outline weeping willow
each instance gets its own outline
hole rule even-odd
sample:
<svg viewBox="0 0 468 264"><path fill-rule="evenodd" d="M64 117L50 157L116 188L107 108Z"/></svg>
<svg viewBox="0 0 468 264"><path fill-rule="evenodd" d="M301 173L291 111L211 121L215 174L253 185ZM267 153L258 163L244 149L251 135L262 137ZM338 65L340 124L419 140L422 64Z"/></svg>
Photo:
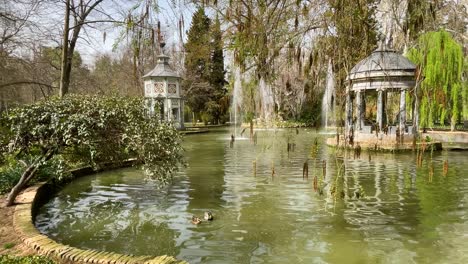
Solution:
<svg viewBox="0 0 468 264"><path fill-rule="evenodd" d="M432 127L436 121L443 124L449 120L451 125L451 129L454 130L457 121L466 108L465 91L462 81L462 77L464 58L461 45L456 42L448 32L441 30L436 32L429 32L424 34L419 37L416 48L409 49L408 58L416 64L417 64L421 72L420 79L420 88L417 96L421 99L421 104L419 110L420 120L419 127Z"/></svg>

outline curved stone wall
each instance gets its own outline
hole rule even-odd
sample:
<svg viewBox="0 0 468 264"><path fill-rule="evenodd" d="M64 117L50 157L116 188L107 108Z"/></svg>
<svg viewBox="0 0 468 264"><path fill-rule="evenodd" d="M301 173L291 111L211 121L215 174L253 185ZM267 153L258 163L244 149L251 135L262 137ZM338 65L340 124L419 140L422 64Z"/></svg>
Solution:
<svg viewBox="0 0 468 264"><path fill-rule="evenodd" d="M159 264L188 263L178 260L171 256L137 256L118 254L110 252L105 252L93 250L85 250L61 244L40 233L36 228L34 224L34 219L38 208L60 188L60 184L50 182L38 184L27 189L17 198L13 222L15 230L21 238L25 245L36 252L41 255L47 256L61 263L84 263L117 264ZM88 174L93 171L88 168L82 168L71 172L76 177Z"/></svg>

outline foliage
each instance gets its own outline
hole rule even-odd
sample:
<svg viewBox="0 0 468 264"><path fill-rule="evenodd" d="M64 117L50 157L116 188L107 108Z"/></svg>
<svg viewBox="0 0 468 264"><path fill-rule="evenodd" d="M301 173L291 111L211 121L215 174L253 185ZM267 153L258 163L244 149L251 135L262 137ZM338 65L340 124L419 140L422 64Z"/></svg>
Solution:
<svg viewBox="0 0 468 264"><path fill-rule="evenodd" d="M209 83L210 43L209 29L211 21L206 15L203 7L199 7L192 17L192 23L188 33L188 39L185 45L186 54L185 63L186 75L184 79L184 84L187 97L187 104L194 113L199 113L204 111L206 102L210 101L210 96L212 88ZM208 120L204 120L204 122L208 122Z"/></svg>
<svg viewBox="0 0 468 264"><path fill-rule="evenodd" d="M224 60L223 43L220 20L216 18L210 29L211 31L211 49L210 72L210 83L214 88L215 91L222 94L225 83L226 83L225 79Z"/></svg>
<svg viewBox="0 0 468 264"><path fill-rule="evenodd" d="M439 1L413 0L408 2L407 12L406 16L405 31L409 33L410 37L415 40L419 37L420 33L429 30L433 30L435 24L436 14L443 4Z"/></svg>
<svg viewBox="0 0 468 264"><path fill-rule="evenodd" d="M97 57L95 61L94 69L88 77L93 84L94 91L85 90L84 92L91 93L97 93L110 95L133 96L140 96L142 91L141 84L135 85L133 67L134 67L133 58L130 53L129 49L124 49L122 57L114 58L110 55L106 54ZM144 67L140 64L137 64L141 67ZM140 81L139 76L138 79Z"/></svg>
<svg viewBox="0 0 468 264"><path fill-rule="evenodd" d="M185 45L185 49L187 53L185 61L185 67L188 75L195 80L199 82L202 81L208 81L210 74L211 48L209 44L211 39L210 34L210 30L211 20L206 15L203 7L199 7L192 17L192 23L188 33L188 39Z"/></svg>
<svg viewBox="0 0 468 264"><path fill-rule="evenodd" d="M193 16L191 26L188 35L188 39L185 45L186 53L185 66L186 72L185 85L187 93L187 102L193 112L198 113L202 113L202 118L205 123L210 122L219 123L228 110L223 101L227 91L224 88L225 80L223 44L221 26L217 18L213 24L206 15L203 7L199 7Z"/></svg>
<svg viewBox="0 0 468 264"><path fill-rule="evenodd" d="M4 249L10 249L14 247L15 245L15 243L9 242L10 243L5 243L3 246Z"/></svg>
<svg viewBox="0 0 468 264"><path fill-rule="evenodd" d="M291 128L306 127L310 125L305 122L297 121L276 121L275 124L276 127L281 128Z"/></svg>
<svg viewBox="0 0 468 264"><path fill-rule="evenodd" d="M281 0L277 1L229 1L223 6L221 3L222 12L226 21L233 29L228 31L228 36L230 43L230 47L234 52L236 63L242 67L243 71L250 67L255 68L255 74L264 77L272 76L272 72L275 60L282 55L281 51L289 49L291 44L299 44L301 37L318 27L318 17L314 17L311 11L315 7L321 5L320 1L302 1Z"/></svg>
<svg viewBox="0 0 468 264"><path fill-rule="evenodd" d="M420 94L417 95L422 98L420 112L420 127L433 126L436 121L444 122L449 119L453 130L463 108L463 86L462 77L464 58L461 45L456 42L448 32L441 30L436 32L429 32L420 36L416 47L410 50L408 54L409 59L420 67L421 75Z"/></svg>
<svg viewBox="0 0 468 264"><path fill-rule="evenodd" d="M10 163L1 167L0 168L0 194L3 194L9 192L18 182L21 176L21 174L24 169L24 167L20 164L17 162L12 163L14 164Z"/></svg>
<svg viewBox="0 0 468 264"><path fill-rule="evenodd" d="M216 18L210 29L211 39L210 46L211 46L210 69L210 76L209 80L210 84L213 88L211 102L205 105L206 110L213 116L214 121L218 122L222 121L223 117L228 111L230 107L226 103L229 99L225 97L227 93L227 89L224 88L226 83L225 79L224 60L223 43L220 20Z"/></svg>
<svg viewBox="0 0 468 264"><path fill-rule="evenodd" d="M326 23L323 31L312 44L309 54L296 53L295 57L300 56L304 57L303 62L299 63L299 73L303 72L304 78L296 77L291 74L292 70L288 66L287 71L289 75L286 79L286 87L298 87L284 93L292 95L291 106L298 105L297 97L304 96L303 107L293 111L293 107L288 108L292 110L285 109L286 115L293 118L314 126L319 125L320 120L323 91L326 84L327 69L326 65L331 61L335 78L337 113L339 119L342 112L338 109L344 109L345 79L352 67L359 61L368 56L376 46L377 40L377 26L375 18L377 0L364 0L356 1L352 0L340 1L327 0L325 12L320 16ZM299 81L303 82L300 86L294 83Z"/></svg>
<svg viewBox="0 0 468 264"><path fill-rule="evenodd" d="M11 132L10 145L10 152L27 165L27 169L23 172L22 179L25 177L26 182L32 179L36 170L43 167L60 154L66 161L75 162L83 162L96 167L103 162L118 162L128 158L135 158L142 163L145 170L150 178L159 180L165 183L171 178L181 160L180 136L172 124L160 121L158 113L153 117L148 117L145 113L144 98L81 96L66 96L63 100L55 99L44 101L12 110L4 119ZM59 162L53 170L63 170L63 165ZM21 179L19 184L25 184Z"/></svg>
<svg viewBox="0 0 468 264"><path fill-rule="evenodd" d="M311 40L315 30L323 26L321 16L325 9L322 0L314 1L277 0L279 1L234 1L216 2L212 6L221 17L226 29L224 35L227 47L232 53L233 66L230 71L235 72L239 71L242 81L242 88L245 88L244 83L255 83L254 90L249 87L242 97L235 96L242 100L242 112L253 112L255 116L269 122L273 122L276 115L297 117L304 101L303 87L300 83L304 78L302 68L304 61L304 56L310 49ZM298 80L298 85L294 85L294 80ZM293 86L288 85L290 79ZM237 76L236 83L240 83Z"/></svg>
<svg viewBox="0 0 468 264"><path fill-rule="evenodd" d="M162 35L159 15L160 11L160 1L156 0L138 0L133 2L131 8L129 8L128 13L124 20L123 29L119 37L114 44L114 50L120 44L127 43L128 59L132 66L127 70L128 78L125 82L130 82L133 89L141 87L141 77L148 71L148 67L154 67L156 56L163 52L159 45L165 42Z"/></svg>
<svg viewBox="0 0 468 264"><path fill-rule="evenodd" d="M316 127L320 126L321 118L321 104L316 102L307 102L297 121L307 124L307 126L312 126Z"/></svg>
<svg viewBox="0 0 468 264"><path fill-rule="evenodd" d="M211 96L212 88L208 82L198 82L192 81L185 79L183 84L185 87L187 98L187 104L193 112L198 113L205 111L205 103L211 100Z"/></svg>
<svg viewBox="0 0 468 264"><path fill-rule="evenodd" d="M201 114L201 119L204 125L208 125L210 121L211 119L212 121L213 116L208 113L204 112L202 113Z"/></svg>
<svg viewBox="0 0 468 264"><path fill-rule="evenodd" d="M0 255L0 263L5 264L54 264L55 262L50 259L46 257L40 256L22 256L22 257L6 255Z"/></svg>
<svg viewBox="0 0 468 264"><path fill-rule="evenodd" d="M465 56L464 69L464 75L462 78L462 88L461 86L462 94L463 110L462 115L464 120L468 120L468 56Z"/></svg>
<svg viewBox="0 0 468 264"><path fill-rule="evenodd" d="M326 56L321 55L324 61L321 65L326 65L331 55L333 64L333 68L336 75L337 85L337 98L344 98L344 96L339 96L338 94L344 92L344 83L347 75L353 66L359 61L367 57L376 46L377 36L375 14L378 0L358 0L360 1L350 0L340 1L328 0L330 8L324 16L331 22L332 30L337 33L322 38L317 47L320 53L325 52Z"/></svg>

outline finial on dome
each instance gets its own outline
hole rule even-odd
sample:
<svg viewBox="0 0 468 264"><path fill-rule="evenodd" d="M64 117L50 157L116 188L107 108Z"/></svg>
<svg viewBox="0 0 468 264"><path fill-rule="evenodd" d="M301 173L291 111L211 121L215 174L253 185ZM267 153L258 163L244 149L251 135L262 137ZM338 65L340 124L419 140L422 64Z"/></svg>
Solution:
<svg viewBox="0 0 468 264"><path fill-rule="evenodd" d="M157 35L158 41L161 51L162 52L163 52L163 48L164 48L166 44L163 36L161 32L161 28L160 21L158 21L157 24Z"/></svg>

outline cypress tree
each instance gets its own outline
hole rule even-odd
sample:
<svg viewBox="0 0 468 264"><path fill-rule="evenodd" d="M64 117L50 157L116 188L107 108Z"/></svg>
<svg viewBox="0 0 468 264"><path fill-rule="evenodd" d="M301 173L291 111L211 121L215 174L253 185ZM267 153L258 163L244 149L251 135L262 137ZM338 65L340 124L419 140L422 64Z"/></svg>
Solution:
<svg viewBox="0 0 468 264"><path fill-rule="evenodd" d="M185 59L185 64L186 74L184 82L187 93L187 103L192 110L194 112L198 114L204 111L206 102L210 100L210 94L211 94L209 82L210 78L210 63L211 57L210 36L210 27L211 21L206 15L203 7L199 7L192 17L192 23L188 33L188 39L185 45L186 56Z"/></svg>
<svg viewBox="0 0 468 264"><path fill-rule="evenodd" d="M223 116L228 110L228 106L224 105L225 100L226 90L224 86L225 82L224 58L223 45L222 34L221 29L220 22L217 17L211 28L211 48L212 52L211 56L210 75L210 84L213 90L212 104L209 104L210 108L211 115L213 116L214 121L219 123Z"/></svg>
<svg viewBox="0 0 468 264"><path fill-rule="evenodd" d="M209 43L210 43L210 27L211 21L206 15L203 7L199 7L192 17L192 23L188 33L188 40L185 46L186 55L185 62L185 66L187 73L187 77L191 80L199 82L205 82L209 81L210 71L210 63L211 51Z"/></svg>
<svg viewBox="0 0 468 264"><path fill-rule="evenodd" d="M217 17L211 29L211 38L212 36L211 48L212 52L211 57L211 67L210 84L215 88L216 92L223 93L223 89L225 82L224 76L225 72L224 67L224 56L223 47L222 34L220 25L220 21Z"/></svg>
<svg viewBox="0 0 468 264"><path fill-rule="evenodd" d="M224 59L222 35L220 23L218 17L213 24L206 15L203 7L199 7L193 16L191 26L188 33L188 40L185 46L186 52L185 66L187 74L185 80L188 103L194 113L198 113L205 122L210 121L214 123L219 122L222 116L227 112L228 108L224 102L226 92L224 88L225 81L224 78Z"/></svg>

